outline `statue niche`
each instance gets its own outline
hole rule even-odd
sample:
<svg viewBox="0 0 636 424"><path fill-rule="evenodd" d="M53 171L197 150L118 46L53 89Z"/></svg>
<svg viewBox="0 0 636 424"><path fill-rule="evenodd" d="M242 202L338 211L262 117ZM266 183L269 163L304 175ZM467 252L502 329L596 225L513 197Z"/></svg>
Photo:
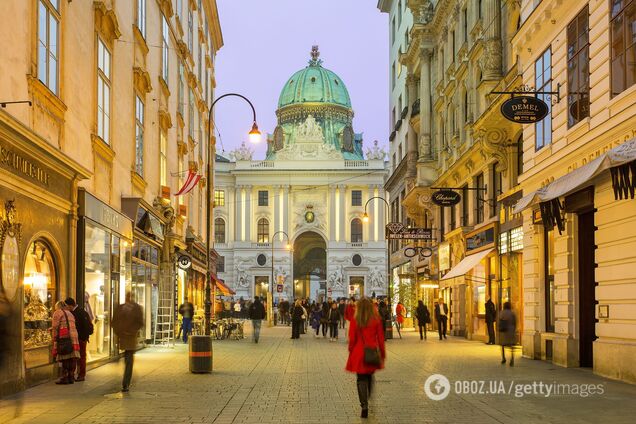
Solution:
<svg viewBox="0 0 636 424"><path fill-rule="evenodd" d="M352 153L354 152L354 141L355 135L353 129L351 125L347 125L343 130L342 137L343 144L342 145L342 150L345 151Z"/></svg>

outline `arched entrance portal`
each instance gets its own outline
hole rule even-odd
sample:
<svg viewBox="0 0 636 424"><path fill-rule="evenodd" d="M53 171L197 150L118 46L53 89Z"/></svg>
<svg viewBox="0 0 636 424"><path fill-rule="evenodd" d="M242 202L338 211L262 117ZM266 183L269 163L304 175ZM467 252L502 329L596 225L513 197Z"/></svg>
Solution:
<svg viewBox="0 0 636 424"><path fill-rule="evenodd" d="M307 232L300 235L294 242L293 267L294 298L309 298L317 300L322 296L324 297L325 293L326 267L326 243L322 236L314 232Z"/></svg>

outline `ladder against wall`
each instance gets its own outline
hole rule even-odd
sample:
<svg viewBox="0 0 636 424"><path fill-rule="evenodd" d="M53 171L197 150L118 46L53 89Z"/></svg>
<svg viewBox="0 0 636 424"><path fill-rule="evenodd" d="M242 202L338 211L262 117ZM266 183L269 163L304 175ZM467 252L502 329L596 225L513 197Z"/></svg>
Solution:
<svg viewBox="0 0 636 424"><path fill-rule="evenodd" d="M175 279L174 266L167 266L161 270L160 277L158 299L155 314L156 317L153 341L153 345L174 347L175 341Z"/></svg>

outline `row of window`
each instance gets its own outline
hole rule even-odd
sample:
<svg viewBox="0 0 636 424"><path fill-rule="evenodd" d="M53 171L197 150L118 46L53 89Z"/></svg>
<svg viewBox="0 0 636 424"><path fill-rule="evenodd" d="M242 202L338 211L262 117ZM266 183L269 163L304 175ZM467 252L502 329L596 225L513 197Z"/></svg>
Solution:
<svg viewBox="0 0 636 424"><path fill-rule="evenodd" d="M219 207L225 206L225 190L214 190L214 206ZM258 206L269 206L269 191L265 190L259 190L257 195L258 199ZM362 190L351 190L351 206L362 206Z"/></svg>
<svg viewBox="0 0 636 424"><path fill-rule="evenodd" d="M270 243L270 227L269 220L265 218L260 218L257 222L257 243ZM350 226L351 234L351 243L363 243L363 227L362 220L358 218L354 218L351 222ZM214 237L215 243L226 243L226 224L224 218L216 218L214 222Z"/></svg>

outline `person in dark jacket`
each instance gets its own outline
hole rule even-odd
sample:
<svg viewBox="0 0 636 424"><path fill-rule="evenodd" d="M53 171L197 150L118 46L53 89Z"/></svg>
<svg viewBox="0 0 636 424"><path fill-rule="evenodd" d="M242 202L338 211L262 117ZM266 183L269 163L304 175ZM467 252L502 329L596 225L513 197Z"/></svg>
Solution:
<svg viewBox="0 0 636 424"><path fill-rule="evenodd" d="M338 338L338 328L340 321L340 313L338 308L338 304L336 302L332 302L328 318L330 330L330 341L336 341Z"/></svg>
<svg viewBox="0 0 636 424"><path fill-rule="evenodd" d="M319 332L321 324L322 316L322 309L320 304L319 303L315 303L312 308L311 317L311 325L315 332L315 337L318 338L319 336Z"/></svg>
<svg viewBox="0 0 636 424"><path fill-rule="evenodd" d="M301 304L300 300L296 300L293 307L291 311L292 331L292 335L291 339L300 339L300 329L303 321L302 317L304 313L304 310Z"/></svg>
<svg viewBox="0 0 636 424"><path fill-rule="evenodd" d="M74 363L75 367L73 373L76 382L85 381L87 356L86 349L90 335L94 333L94 328L88 313L84 309L77 305L75 300L69 297L65 301L65 303L75 319L75 324L78 335L80 358ZM75 371L77 371L77 375L75 375Z"/></svg>
<svg viewBox="0 0 636 424"><path fill-rule="evenodd" d="M505 349L507 346L510 350L510 366L514 366L514 346L516 343L516 317L511 308L511 302L505 302L500 317L498 325L502 356L501 365L506 363Z"/></svg>
<svg viewBox="0 0 636 424"><path fill-rule="evenodd" d="M430 313L428 309L421 299L420 301L419 299L415 314L418 321L418 324L420 336L420 340L426 340L426 326L430 321Z"/></svg>
<svg viewBox="0 0 636 424"><path fill-rule="evenodd" d="M361 418L368 418L369 397L372 391L373 375L376 370L384 368L384 364L386 356L384 336L384 327L369 298L363 297L357 303L354 315L349 324L348 345L349 354L346 366L346 370L357 374L357 388L361 409ZM378 355L376 363L367 363L365 352L368 348L376 351Z"/></svg>
<svg viewBox="0 0 636 424"><path fill-rule="evenodd" d="M438 323L438 327L439 339L442 340L442 336L445 340L447 338L446 336L448 316L448 306L444 302L443 298L440 298L438 302L435 307L435 318Z"/></svg>
<svg viewBox="0 0 636 424"><path fill-rule="evenodd" d="M115 310L111 324L114 331L118 337L119 343L119 348L125 351L125 367L122 385L122 392L128 392L133 372L134 356L138 343L138 332L144 325L144 317L143 308L133 300L132 292L127 292L125 296L125 303L118 306Z"/></svg>
<svg viewBox="0 0 636 424"><path fill-rule="evenodd" d="M185 297L184 302L179 308L179 312L182 316L182 321L181 330L183 333L183 342L186 343L188 342L188 336L192 329L192 321L195 311L193 304L189 302L187 297Z"/></svg>
<svg viewBox="0 0 636 424"><path fill-rule="evenodd" d="M496 310L495 306L490 297L489 296L485 306L485 320L487 325L488 337L488 342L485 344L495 345L495 336L494 323L496 319Z"/></svg>
<svg viewBox="0 0 636 424"><path fill-rule="evenodd" d="M330 308L328 303L323 301L322 305L321 326L323 338L326 338L327 332L329 325L328 319L329 315Z"/></svg>
<svg viewBox="0 0 636 424"><path fill-rule="evenodd" d="M340 298L339 301L338 307L340 315L340 328L344 329L346 324L345 315L346 303L344 298Z"/></svg>
<svg viewBox="0 0 636 424"><path fill-rule="evenodd" d="M259 339L262 321L266 316L265 308L259 297L255 297L254 302L250 306L248 313L250 321L252 319L253 333L253 339L255 343L258 343Z"/></svg>

